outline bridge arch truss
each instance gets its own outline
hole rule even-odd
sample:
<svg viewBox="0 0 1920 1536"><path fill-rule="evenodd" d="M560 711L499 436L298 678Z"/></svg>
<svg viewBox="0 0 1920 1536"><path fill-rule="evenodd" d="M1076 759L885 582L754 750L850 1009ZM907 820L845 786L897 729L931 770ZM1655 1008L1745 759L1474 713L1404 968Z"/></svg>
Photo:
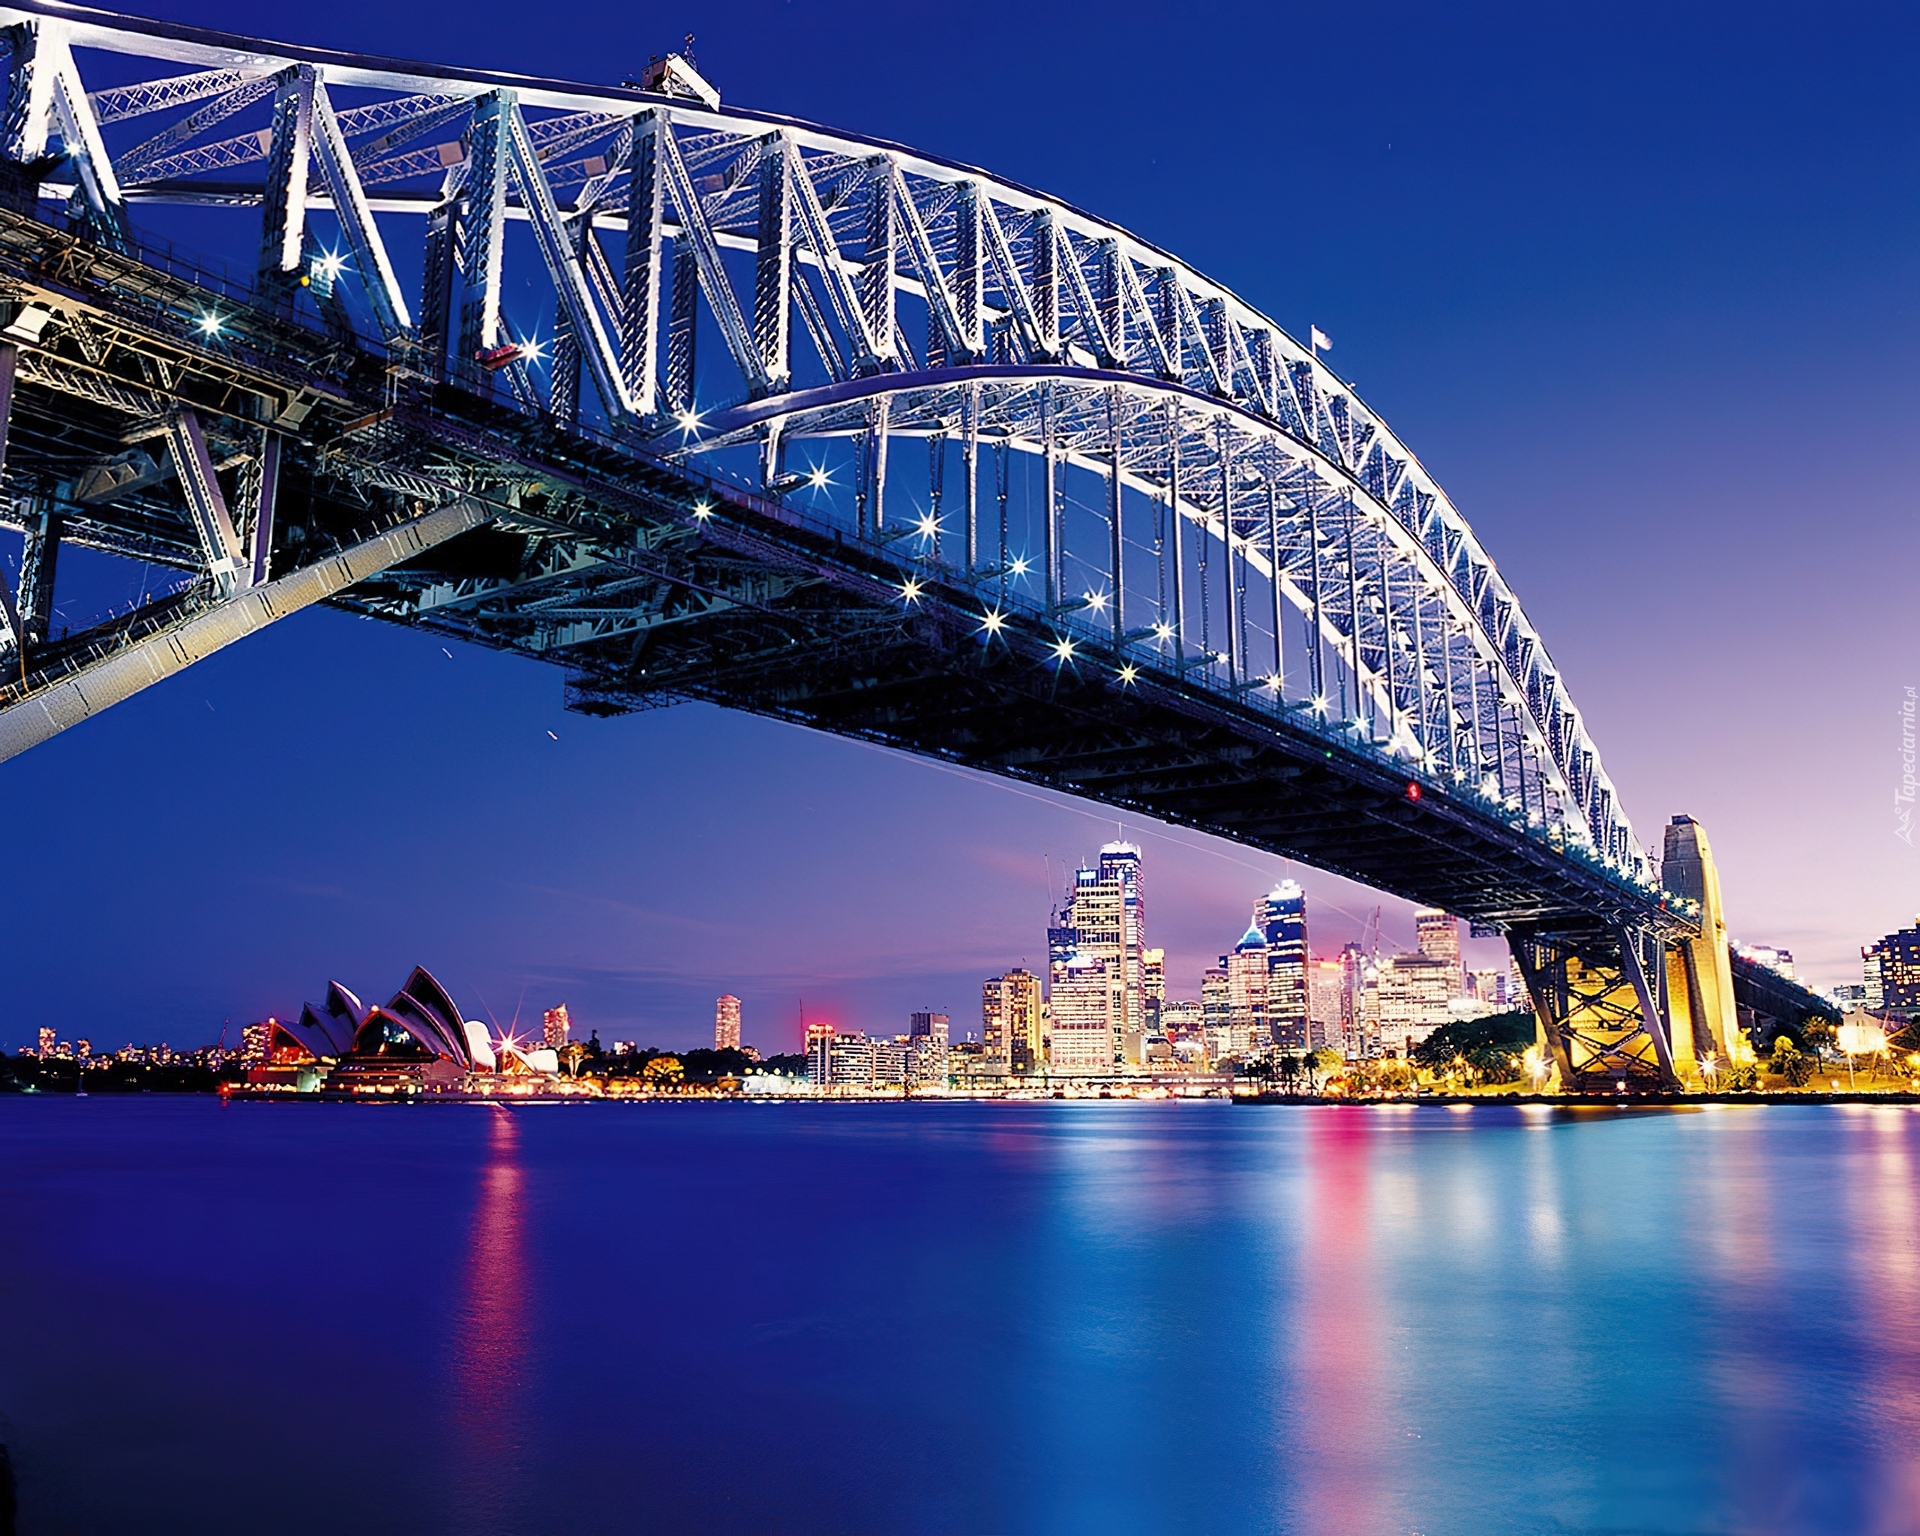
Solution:
<svg viewBox="0 0 1920 1536"><path fill-rule="evenodd" d="M289 306L301 277L338 278L361 302L315 301L335 325L351 312L399 359L565 422L730 467L743 443L759 448L757 487L834 502L878 537L905 487L889 442L925 437L934 453L917 501L944 514L918 551L977 572L998 564L1003 484L992 486L990 559L981 558L980 455L1039 460L1061 503L1033 529L1040 585L1007 584L1004 597L1063 614L1107 588L1116 654L1144 645L1230 690L1267 686L1277 707L1298 704L1643 884L1652 873L1563 680L1513 592L1441 488L1358 395L1260 311L1167 252L1081 210L979 171L876 141L695 99L420 67L232 39L54 5L14 9L6 150L24 162L58 141L73 174L40 186L112 242L129 239L132 204L262 209L256 294ZM1132 501L1164 506L1152 600L1131 588ZM859 443L825 497L792 475L797 445L815 437ZM76 49L179 70L86 90ZM546 332L546 367L482 361ZM1073 481L1106 477L1105 505L1074 511ZM419 252L415 295L396 277L399 251Z"/></svg>
<svg viewBox="0 0 1920 1536"><path fill-rule="evenodd" d="M473 636L568 663L587 694L643 691L636 674L591 676L609 641L668 621L691 624L762 600L689 576L638 620L621 596L656 580L633 565L656 548L717 550L747 529L806 528L891 624L924 601L986 653L1009 624L1052 645L1055 668L1213 701L1246 728L1308 739L1541 861L1575 869L1602 909L1615 992L1642 973L1633 1007L1656 1008L1623 922L1684 929L1686 903L1663 894L1564 680L1509 584L1444 491L1358 394L1261 311L1166 251L1055 197L894 144L727 106L684 60L670 59L641 86L599 87L303 48L36 0L0 6L8 69L0 155L0 375L104 414L36 476L11 463L0 515L26 537L19 598L0 606L0 647L20 658L0 714L38 708L23 742L60 727L32 658L49 654L45 606L58 539L180 572L167 607L63 652L66 675L243 598L259 623L279 612L267 592L284 566L344 560L308 597L431 627L471 622ZM582 541L538 502L585 506L587 473L644 482L666 526ZM427 516L451 549L505 534L520 563L503 572L366 573L428 558L419 536L390 540L396 523ZM319 510L340 486L381 526L347 537ZM287 486L308 499L297 530L275 509ZM155 239L155 229L228 254L205 260ZM163 675L177 660L122 668L122 687ZM73 297L111 270L112 304Z"/></svg>

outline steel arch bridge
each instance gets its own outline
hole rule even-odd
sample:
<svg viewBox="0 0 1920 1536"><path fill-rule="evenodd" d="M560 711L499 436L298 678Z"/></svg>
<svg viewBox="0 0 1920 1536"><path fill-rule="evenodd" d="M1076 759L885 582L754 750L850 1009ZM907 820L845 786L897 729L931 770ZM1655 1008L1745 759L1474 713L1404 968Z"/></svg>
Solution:
<svg viewBox="0 0 1920 1536"><path fill-rule="evenodd" d="M1462 515L1374 411L1267 317L1172 255L1052 197L901 147L729 106L677 55L617 88L463 71L274 43L39 1L0 6L8 63L0 148L0 385L5 411L3 521L24 537L17 587L0 607L0 758L15 754L287 613L317 602L552 661L587 714L706 699L1044 784L1289 855L1500 928L1526 969L1565 1082L1684 1079L1698 1049L1738 1050L1711 1006L1684 1005L1697 938L1717 921L1717 890L1663 890L1546 646ZM60 550L84 548L164 572L156 598L56 635L52 598Z"/></svg>

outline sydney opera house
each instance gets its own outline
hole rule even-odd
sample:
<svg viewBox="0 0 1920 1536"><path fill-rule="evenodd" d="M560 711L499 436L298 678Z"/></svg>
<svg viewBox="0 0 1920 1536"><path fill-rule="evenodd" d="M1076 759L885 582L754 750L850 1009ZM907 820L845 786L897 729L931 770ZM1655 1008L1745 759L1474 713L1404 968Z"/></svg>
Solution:
<svg viewBox="0 0 1920 1536"><path fill-rule="evenodd" d="M558 1068L551 1051L526 1048L509 1039L491 1040L486 1025L463 1019L445 988L425 969L417 966L399 991L386 1004L368 1007L339 982L330 982L322 1006L304 1005L296 1021L272 1021L263 1062L247 1074L250 1086L311 1091L315 1089L396 1093L461 1090L497 1076L547 1076Z"/></svg>

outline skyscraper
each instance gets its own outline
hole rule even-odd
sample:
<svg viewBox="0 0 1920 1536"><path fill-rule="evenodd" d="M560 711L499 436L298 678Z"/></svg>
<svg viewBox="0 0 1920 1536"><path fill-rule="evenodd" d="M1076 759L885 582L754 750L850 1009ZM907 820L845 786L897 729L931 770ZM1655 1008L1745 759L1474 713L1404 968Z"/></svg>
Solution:
<svg viewBox="0 0 1920 1536"><path fill-rule="evenodd" d="M1219 965L1203 973L1201 988L1202 1031L1207 1059L1216 1062L1229 1054L1232 1028L1232 988L1227 966L1227 957L1222 956Z"/></svg>
<svg viewBox="0 0 1920 1536"><path fill-rule="evenodd" d="M1452 969L1446 961L1422 954L1402 955L1387 960L1381 967L1378 980L1378 1017L1381 1042L1389 1050L1403 1055L1450 1020Z"/></svg>
<svg viewBox="0 0 1920 1536"><path fill-rule="evenodd" d="M1310 1031L1309 1040L1312 1048L1330 1047L1345 1054L1349 1048L1347 1044L1347 1021L1351 1013L1351 1001L1346 989L1346 968L1341 960L1314 959L1307 962Z"/></svg>
<svg viewBox="0 0 1920 1536"><path fill-rule="evenodd" d="M950 1017L944 1013L916 1012L910 1015L905 1082L918 1092L944 1092L948 1086Z"/></svg>
<svg viewBox="0 0 1920 1536"><path fill-rule="evenodd" d="M1056 970L1051 983L1049 1052L1051 1069L1056 1074L1102 1076L1112 1074L1118 1059L1114 1046L1113 1016L1115 993L1104 961L1083 952Z"/></svg>
<svg viewBox="0 0 1920 1536"><path fill-rule="evenodd" d="M1268 973L1265 996L1266 1024L1273 1044L1283 1050L1296 1051L1308 1048L1310 1011L1306 969L1307 955L1306 900L1302 887L1290 880L1279 883L1256 906L1255 921L1265 940Z"/></svg>
<svg viewBox="0 0 1920 1536"><path fill-rule="evenodd" d="M1257 926L1250 925L1240 941L1225 959L1229 986L1229 1032L1224 1048L1227 1055L1243 1056L1263 1048L1272 1042L1267 1011L1268 949L1264 936Z"/></svg>
<svg viewBox="0 0 1920 1536"><path fill-rule="evenodd" d="M741 1026L740 999L728 993L718 998L716 1004L715 1029L715 1050L739 1050L741 1040Z"/></svg>
<svg viewBox="0 0 1920 1536"><path fill-rule="evenodd" d="M989 1071L1022 1075L1043 1071L1045 1062L1040 979L1021 967L1014 967L1002 976L990 978L982 985L982 1062Z"/></svg>
<svg viewBox="0 0 1920 1536"><path fill-rule="evenodd" d="M563 1004L547 1010L543 1013L543 1046L547 1049L558 1051L567 1045L570 1031L570 1017L567 1005Z"/></svg>
<svg viewBox="0 0 1920 1536"><path fill-rule="evenodd" d="M805 1031L805 1050L808 1078L816 1089L824 1089L831 1085L836 1031L830 1023L809 1023Z"/></svg>
<svg viewBox="0 0 1920 1536"><path fill-rule="evenodd" d="M1141 850L1133 844L1119 841L1104 845L1100 851L1098 868L1102 879L1118 885L1122 891L1121 982L1120 998L1122 1015L1118 1023L1120 1030L1143 1034L1146 1027L1144 968L1145 947L1144 928L1144 885Z"/></svg>
<svg viewBox="0 0 1920 1536"><path fill-rule="evenodd" d="M980 1065L987 1072L1003 1073L1010 1070L1010 1035L1007 1002L1005 992L1006 976L989 977L982 983L981 1018L982 1023Z"/></svg>
<svg viewBox="0 0 1920 1536"><path fill-rule="evenodd" d="M1131 844L1117 841L1103 846L1095 867L1077 869L1068 897L1049 930L1050 984L1056 984L1065 967L1082 956L1101 962L1111 989L1115 1060L1137 1053L1137 1040L1146 1030L1144 977L1144 900L1140 849ZM1127 1036L1135 1037L1136 1050L1127 1050Z"/></svg>
<svg viewBox="0 0 1920 1536"><path fill-rule="evenodd" d="M1417 948L1420 954L1429 959L1442 961L1447 967L1448 999L1464 995L1464 988L1458 919L1440 909L1418 908L1415 913Z"/></svg>
<svg viewBox="0 0 1920 1536"><path fill-rule="evenodd" d="M1864 973L1870 1004L1877 980L1880 1009L1895 1018L1906 1022L1920 1016L1920 917L1914 927L1887 935L1863 951Z"/></svg>

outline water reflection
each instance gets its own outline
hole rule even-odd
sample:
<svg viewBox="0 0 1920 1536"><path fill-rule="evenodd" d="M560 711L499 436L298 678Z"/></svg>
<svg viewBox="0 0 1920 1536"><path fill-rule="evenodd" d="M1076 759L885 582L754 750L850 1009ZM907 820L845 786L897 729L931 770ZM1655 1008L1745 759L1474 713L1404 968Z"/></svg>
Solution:
<svg viewBox="0 0 1920 1536"><path fill-rule="evenodd" d="M491 1106L485 1159L468 1242L462 1301L453 1351L453 1404L456 1529L467 1533L513 1529L527 1447L526 1395L531 1313L525 1227L525 1175L520 1161L519 1130L512 1110Z"/></svg>
<svg viewBox="0 0 1920 1536"><path fill-rule="evenodd" d="M1356 1106L1315 1111L1306 1129L1305 1159L1308 1171L1297 1296L1289 1309L1293 1333L1288 1344L1297 1373L1294 1445L1282 1447L1282 1463L1293 1475L1294 1516L1303 1532L1340 1536L1386 1528L1382 1499L1387 1484L1387 1449L1379 1433L1385 1420L1376 1352L1384 1329L1374 1286L1371 1111Z"/></svg>
<svg viewBox="0 0 1920 1536"><path fill-rule="evenodd" d="M1867 1501L1876 1533L1910 1529L1920 1508L1920 1201L1911 1143L1916 1133L1916 1116L1901 1108L1859 1106L1848 1119L1847 1164L1859 1170L1857 1176L1845 1182L1842 1195L1849 1223L1862 1358L1868 1363L1854 1432L1879 1441L1885 1458L1884 1477Z"/></svg>
<svg viewBox="0 0 1920 1536"><path fill-rule="evenodd" d="M863 1532L1270 1536L1746 1532L1758 1536L1920 1536L1920 1113L1783 1104L1686 1112L954 1104L740 1108L299 1112L173 1104L0 1103L9 1284L19 1316L130 1316L134 1329L15 1327L0 1358L0 1397L42 1530L252 1532ZM302 1355L207 1348L213 1329L273 1338L287 1294L321 1274L360 1318ZM284 1474L287 1426L353 1422L374 1450L353 1477ZM555 1275L588 1306L624 1299L638 1326L558 1316ZM608 1218L645 1189L646 1225ZM187 1293L219 1298L219 1311L182 1309ZM213 1124L232 1163L209 1158Z"/></svg>
<svg viewBox="0 0 1920 1536"><path fill-rule="evenodd" d="M1717 1402L1707 1447L1719 1451L1708 1464L1725 1500L1750 1519L1776 1517L1797 1503L1795 1471L1800 1459L1792 1434L1794 1419L1794 1284L1780 1262L1778 1221L1795 1222L1798 1191L1794 1177L1769 1162L1768 1109L1719 1109L1704 1118L1709 1132L1699 1140L1706 1167L1695 1224L1707 1260L1695 1312L1707 1384Z"/></svg>

